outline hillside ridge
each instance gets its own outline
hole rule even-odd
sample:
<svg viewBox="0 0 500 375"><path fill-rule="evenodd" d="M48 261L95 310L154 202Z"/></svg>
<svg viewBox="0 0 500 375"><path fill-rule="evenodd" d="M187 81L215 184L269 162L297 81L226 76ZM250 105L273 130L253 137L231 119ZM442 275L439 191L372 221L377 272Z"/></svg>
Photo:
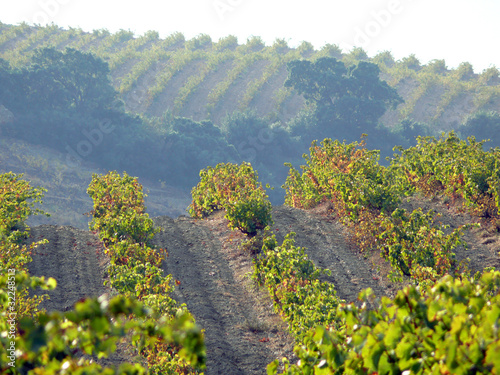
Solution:
<svg viewBox="0 0 500 375"><path fill-rule="evenodd" d="M228 36L214 43L206 34L187 41L180 32L160 40L158 33L150 32L138 37L125 30L112 34L103 29L88 33L78 29L65 30L54 25L43 28L24 24L16 26L0 24L0 57L17 66L26 63L34 50L41 47L74 48L95 54L109 63L114 84L129 111L154 116L162 116L166 111L198 120L210 119L218 125L225 115L244 109L253 109L261 116L276 121L288 121L306 106L303 98L290 90L284 90L283 85L286 78L286 63L295 59L314 59L324 56L336 57L348 64L363 60L374 62L381 68L381 78L397 89L406 102L385 114L381 122L390 128L407 118L437 126L444 131L458 127L469 115L478 111L500 111L500 81L498 68L491 67L478 74L469 63L465 62L455 69L448 69L444 60L436 60L422 66L414 54L397 62L387 50L371 58L360 48L345 53L336 46L327 45L318 51L309 49L307 42L297 48L289 48L284 40L278 40L271 46L265 46L259 38L249 39L246 44L239 44L236 38Z"/></svg>

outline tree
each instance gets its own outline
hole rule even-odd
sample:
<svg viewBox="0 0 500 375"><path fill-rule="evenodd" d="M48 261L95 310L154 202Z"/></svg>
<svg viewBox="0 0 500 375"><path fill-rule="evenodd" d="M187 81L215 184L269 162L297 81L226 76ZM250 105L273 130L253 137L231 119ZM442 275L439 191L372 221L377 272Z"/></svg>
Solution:
<svg viewBox="0 0 500 375"><path fill-rule="evenodd" d="M490 139L490 141L485 145L491 147L500 147L500 114L494 111L488 112L480 111L466 118L465 122L458 129L463 139L464 138L474 136L478 141Z"/></svg>
<svg viewBox="0 0 500 375"><path fill-rule="evenodd" d="M24 91L25 91L21 82L21 75L19 71L12 69L10 65L7 61L0 58L0 104L5 105L9 110L14 111L20 104L24 99Z"/></svg>
<svg viewBox="0 0 500 375"><path fill-rule="evenodd" d="M403 101L395 89L390 87L386 82L379 79L380 70L377 65L362 60L355 65L347 67L341 62L334 58L324 57L313 62L305 60L295 60L288 63L289 74L284 87L292 87L305 97L307 101L314 106L316 118L319 126L324 129L348 130L349 134L373 130L377 124L378 120L389 106L395 106Z"/></svg>
<svg viewBox="0 0 500 375"><path fill-rule="evenodd" d="M288 170L284 165L285 162L291 160L297 156L297 150L298 144L291 136L287 129L278 122L271 124L269 120L259 116L254 110L246 110L243 112L236 111L222 119L221 126L222 130L229 144L233 144L238 154L236 160L250 162L257 169L264 180L278 187L287 176ZM269 192L272 202L278 204L282 199L281 192L275 191Z"/></svg>
<svg viewBox="0 0 500 375"><path fill-rule="evenodd" d="M469 80L473 78L474 76L474 72L472 64L468 62L462 62L458 67L456 70L457 77L461 80Z"/></svg>
<svg viewBox="0 0 500 375"><path fill-rule="evenodd" d="M445 75L447 72L447 67L444 59L434 59L427 64L424 69L429 72L434 73L440 75Z"/></svg>
<svg viewBox="0 0 500 375"><path fill-rule="evenodd" d="M416 146L417 143L416 138L419 136L425 137L431 135L431 131L429 125L424 123L415 121L410 118L404 118L399 124L399 133L405 141L409 146Z"/></svg>
<svg viewBox="0 0 500 375"><path fill-rule="evenodd" d="M30 108L36 108L48 110L64 110L72 108L79 112L94 113L112 108L117 95L111 84L109 76L110 71L107 63L91 54L68 48L64 53L51 48L43 48L35 53L31 65L24 70L23 74L26 97Z"/></svg>
<svg viewBox="0 0 500 375"><path fill-rule="evenodd" d="M342 50L338 45L326 44L321 48L321 53L327 56L327 57L331 57L341 59L342 57Z"/></svg>
<svg viewBox="0 0 500 375"><path fill-rule="evenodd" d="M164 139L163 149L160 152L165 161L166 175L176 180L178 184L186 187L195 185L200 170L210 165L217 164L223 162L233 161L237 159L237 153L234 147L227 142L220 129L213 125L211 121L206 120L198 122L188 118L177 117L165 118L160 121L162 121L162 126L169 130Z"/></svg>
<svg viewBox="0 0 500 375"><path fill-rule="evenodd" d="M391 53L390 51L384 51L379 53L374 57L372 61L378 65L382 65L382 64L389 68L393 66L394 66L395 62L394 58Z"/></svg>
<svg viewBox="0 0 500 375"><path fill-rule="evenodd" d="M0 91L0 104L7 104L7 101L9 101L9 92L12 88L12 77L10 65L6 60L0 59L0 86L1 90Z"/></svg>

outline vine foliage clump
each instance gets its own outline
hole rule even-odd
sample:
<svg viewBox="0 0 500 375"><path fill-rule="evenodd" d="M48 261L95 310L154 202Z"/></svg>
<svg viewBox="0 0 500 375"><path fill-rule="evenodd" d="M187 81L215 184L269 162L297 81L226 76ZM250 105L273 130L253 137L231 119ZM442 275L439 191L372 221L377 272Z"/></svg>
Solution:
<svg viewBox="0 0 500 375"><path fill-rule="evenodd" d="M192 190L192 202L188 209L191 216L197 218L206 218L213 212L217 210L225 210L229 225L233 229L238 229L251 236L255 236L258 230L262 230L272 223L271 211L272 206L264 189L258 181L258 174L253 169L250 163L243 162L239 165L231 163L219 163L215 168L208 167L200 172L200 182Z"/></svg>

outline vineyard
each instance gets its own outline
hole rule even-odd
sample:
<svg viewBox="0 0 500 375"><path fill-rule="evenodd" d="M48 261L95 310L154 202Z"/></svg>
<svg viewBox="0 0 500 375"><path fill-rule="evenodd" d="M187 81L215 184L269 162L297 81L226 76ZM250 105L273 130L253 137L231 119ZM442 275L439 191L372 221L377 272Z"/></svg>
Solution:
<svg viewBox="0 0 500 375"><path fill-rule="evenodd" d="M342 52L337 45L327 45L317 51L307 41L292 49L282 38L267 47L259 37L252 37L244 43L231 35L216 41L203 34L188 41L181 32L162 38L154 30L137 37L125 30L113 34L105 30L86 33L78 29L65 30L53 25L49 27L12 26L1 24L0 40L0 96L1 172L25 173L39 185L59 190L49 194L50 212L63 220L51 222L87 228L80 213L91 205L83 187L92 173L111 170L126 171L146 182L156 213L177 215L184 211L191 187L197 183L198 172L212 164L250 162L264 180L277 189L266 191L273 205L284 204L284 191L280 187L287 176L286 161L297 167L313 140L329 138L352 142L367 133L367 147L380 150L382 165L394 145L412 146L416 136L438 136L443 129L453 130L462 140L474 135L478 140L491 139L484 147L500 145L499 72L495 67L476 74L468 63L450 71L442 60L422 65L414 55L396 62L387 51L371 58L360 48ZM164 203L172 191L178 192L184 202ZM28 143L19 147L18 140Z"/></svg>
<svg viewBox="0 0 500 375"><path fill-rule="evenodd" d="M97 239L86 244L108 259L103 281L107 294L100 297L87 294L64 312L47 311L42 307L48 295L30 293L28 288L58 289L56 279L29 275L29 265L50 247L50 239L24 241L32 231L24 223L29 215L45 213L33 205L42 201L45 190L33 187L13 173L1 175L1 236L3 331L13 333L2 337L1 367L6 374L23 369L68 369L98 374L106 366L120 366L120 373L198 373L207 365L206 373L263 373L266 366L268 374L341 373L375 374L423 373L499 374L500 273L494 269L500 266L500 213L498 148L486 152L474 138L462 142L453 132L437 138L420 136L417 146L406 149L399 147L387 168L378 164L378 151L367 150L363 141L348 144L326 139L319 145L313 143L301 173L292 167L284 187L287 193L285 208L272 208L257 174L249 163L219 165L201 170L199 184L192 189L192 203L189 208L192 219L149 218L145 210L143 189L136 178L114 172L93 176L87 191L93 201L90 230ZM420 207L407 211L409 201L440 200L445 207L460 211L470 219L463 226L455 222L452 229L438 221L440 214ZM108 358L119 346L122 353L136 352L136 366L126 356L117 362L92 362L85 358ZM34 346L31 337L41 329L44 343ZM491 238L482 248L473 243L475 236ZM9 344L23 355L8 353ZM273 314L263 306L272 302ZM380 260L378 269L373 268L377 256ZM7 311L16 311L15 319Z"/></svg>
<svg viewBox="0 0 500 375"><path fill-rule="evenodd" d="M360 47L346 53L333 44L316 51L308 41L293 49L281 38L268 47L256 36L242 44L233 35L214 41L205 33L187 41L181 32L162 39L156 31L138 37L129 31L111 32L0 24L0 283L1 373L12 374L446 374L500 374L500 72L494 66L478 74L465 62L451 71L441 59L422 65L414 54L397 62L387 51L370 58Z"/></svg>
<svg viewBox="0 0 500 375"><path fill-rule="evenodd" d="M455 129L467 116L480 110L485 111L498 110L500 106L499 71L493 67L477 74L469 63L465 62L455 69L447 69L445 61L437 59L423 66L414 55L396 62L388 51L369 58L363 50L342 51L335 45L327 45L316 51L310 43L304 42L297 48L290 48L284 40L276 40L273 45L267 46L256 36L243 43L231 35L214 42L206 34L187 41L180 32L161 39L157 32L152 31L137 37L125 30L113 34L104 29L86 33L79 29L66 30L55 26L33 27L22 24L17 26L3 25L0 37L0 57L16 68L28 62L34 49L52 46L57 49L72 48L91 53L109 63L114 86L124 100L128 111L161 117L167 111L199 121L210 118L217 125L225 115L244 109L252 109L274 121L289 121L305 106L304 100L294 92L282 88L286 77L286 65L290 60L305 58L313 61L322 57L336 57L349 64L362 60L368 60L378 65L381 70L381 78L397 89L405 103L386 113L381 121L391 128L408 116L417 121L439 126L441 130Z"/></svg>
<svg viewBox="0 0 500 375"><path fill-rule="evenodd" d="M3 373L25 373L34 369L46 374L55 372L116 373L144 373L145 369L141 364L121 363L119 368L104 369L92 360L81 358L85 355L100 359L116 351L117 344L128 340L143 358L152 373L196 373L191 366L204 367L205 349L202 332L195 326L192 316L168 296L170 279L162 276L158 265L164 255L135 240L146 240L151 237L151 221L143 211L142 192L129 176L120 177L112 174L95 179L89 188L89 193L101 209L92 211L95 218L92 225L99 233L111 262L106 283L112 288L114 297L109 298L105 295L82 299L75 304L74 309L66 312L52 311L48 312L38 306L48 295L31 295L28 290L40 287L44 289L54 289L58 282L53 278L36 277L29 274L27 267L32 260L31 254L34 249L49 242L45 239L26 245L21 240L29 236L30 229L24 225L27 217L33 214L44 214L38 209L34 209L34 204L41 201L44 191L38 188L33 188L19 176L12 173L1 175L1 259L2 263L1 292L3 305L1 322L3 335L0 365ZM116 214L140 224L129 227L125 225L119 237L104 238L106 231L117 219ZM109 206L102 206L103 202L116 203L118 210L109 210ZM130 198L130 188L138 188Z"/></svg>

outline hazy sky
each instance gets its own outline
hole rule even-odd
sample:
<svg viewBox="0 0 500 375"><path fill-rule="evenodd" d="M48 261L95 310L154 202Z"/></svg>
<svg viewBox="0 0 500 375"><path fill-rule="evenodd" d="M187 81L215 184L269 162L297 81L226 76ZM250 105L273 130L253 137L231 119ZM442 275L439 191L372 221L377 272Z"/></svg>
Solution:
<svg viewBox="0 0 500 375"><path fill-rule="evenodd" d="M268 46L277 38L285 38L292 47L304 40L310 42L318 49L327 43L338 44L346 53L354 46L363 47L371 57L382 51L391 51L396 60L414 53L423 64L433 59L445 59L447 66L454 69L460 62L469 61L478 73L493 65L500 67L500 0L343 0L302 0L138 0L0 0L0 22L14 24L24 21L39 24L54 23L63 27L80 27L86 31L105 28L113 32L121 29L132 30L139 36L148 30L157 30L162 38L176 31L183 32L187 39L202 33L210 35L214 41L228 35L236 35L242 44L250 35L261 36Z"/></svg>

